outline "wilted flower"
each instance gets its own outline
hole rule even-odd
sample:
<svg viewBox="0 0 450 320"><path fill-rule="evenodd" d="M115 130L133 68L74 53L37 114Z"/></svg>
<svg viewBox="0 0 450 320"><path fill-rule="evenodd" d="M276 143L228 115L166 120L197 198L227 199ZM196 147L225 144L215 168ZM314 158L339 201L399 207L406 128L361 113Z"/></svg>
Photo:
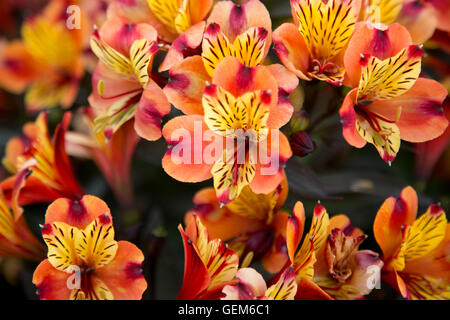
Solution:
<svg viewBox="0 0 450 320"><path fill-rule="evenodd" d="M359 229L351 226L349 218L344 215L338 215L331 218L328 228L328 237L321 247L316 248L316 255L317 261L314 266L314 281L329 294L335 298L341 300L358 299L370 293L380 280L380 274L383 263L376 252L368 250L358 250L359 245L368 237Z"/></svg>

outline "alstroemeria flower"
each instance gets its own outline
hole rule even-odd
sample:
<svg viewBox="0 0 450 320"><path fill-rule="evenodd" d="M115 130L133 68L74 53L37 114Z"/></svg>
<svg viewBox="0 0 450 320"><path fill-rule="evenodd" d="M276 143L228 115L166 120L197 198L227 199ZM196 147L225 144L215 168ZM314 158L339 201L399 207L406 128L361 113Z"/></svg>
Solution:
<svg viewBox="0 0 450 320"><path fill-rule="evenodd" d="M322 245L316 249L316 257L317 261L314 265L314 282L317 284L330 295L339 300L359 299L370 293L380 279L380 274L383 263L376 252L368 250L358 250L358 247L367 236L359 229L351 226L349 218L343 214L331 217L328 228L328 237Z"/></svg>
<svg viewBox="0 0 450 320"><path fill-rule="evenodd" d="M236 274L237 283L235 284L225 286L222 292L226 295L221 300L294 300L297 290L297 284L295 280L295 274L292 268L286 269L278 281L268 288L264 279L257 271L251 268L241 268Z"/></svg>
<svg viewBox="0 0 450 320"><path fill-rule="evenodd" d="M41 109L60 105L65 108L70 107L78 93L79 82L84 73L82 57L84 34L80 29L69 30L66 25L68 3L64 1L51 1L42 13L26 21L22 27L22 41L14 41L8 44L2 43L0 47L0 86L15 93L21 93L26 90L25 101L28 110L37 112Z"/></svg>
<svg viewBox="0 0 450 320"><path fill-rule="evenodd" d="M271 21L269 13L263 4L257 0L251 0L242 5L235 4L231 1L221 1L215 5L208 20L208 26L203 37L201 55L195 55L187 58L170 69L170 79L164 90L171 103L186 114L203 114L202 97L207 82L211 82L216 66L226 57L237 57L242 64L248 67L254 67L262 64L271 44ZM286 96L296 88L298 84L282 71L282 66L278 65L268 67L275 75L282 93ZM286 107L285 113L289 116L293 112ZM290 107L289 103L282 102ZM280 108L282 107L280 98Z"/></svg>
<svg viewBox="0 0 450 320"><path fill-rule="evenodd" d="M134 121L130 120L121 126L111 137L107 137L103 131L95 132L94 116L92 108L89 107L84 109L79 120L80 122L74 124L76 131L69 131L66 135L66 140L67 144L66 148L69 155L84 158L92 159L101 171L108 182L118 200L124 205L130 204L134 201L133 188L131 180L130 171L132 157L139 139L134 129Z"/></svg>
<svg viewBox="0 0 450 320"><path fill-rule="evenodd" d="M213 177L219 203L225 204L237 197L248 184L254 193L269 193L279 185L283 178L283 167L292 154L287 138L277 129L289 119L278 107L278 84L268 69L262 66L252 68L242 65L237 58L227 57L217 66L211 83L206 87L202 98L204 115L179 116L169 121L163 129L163 134L170 147L162 161L163 167L167 173L179 181L190 182L199 182Z"/></svg>
<svg viewBox="0 0 450 320"><path fill-rule="evenodd" d="M88 99L97 116L94 121L96 125L96 131L106 130L106 134L110 135L116 131L127 121L134 118L134 126L138 135L148 140L156 140L160 138L161 134L160 126L162 117L170 112L170 105L160 87L151 77L151 68L154 54L158 49L156 30L150 25L145 23L137 24L129 24L117 18L111 18L104 23L100 30L95 32L91 39L91 48L100 60L92 79L94 91Z"/></svg>
<svg viewBox="0 0 450 320"><path fill-rule="evenodd" d="M185 231L180 224L179 228L183 241L185 256L185 264L183 285L178 294L177 299L182 300L207 299L215 299L219 298L224 287L225 286L232 283L238 269L239 261L238 255L231 250L219 239L211 239L208 234L207 230L196 216L192 216L187 223Z"/></svg>
<svg viewBox="0 0 450 320"><path fill-rule="evenodd" d="M407 187L402 190L399 198L391 197L385 200L378 212L373 227L376 240L383 252L384 265L382 279L398 290L404 298L413 299L441 299L446 300L450 299L450 225L442 208L438 205L430 205L424 214L417 218L418 200L416 192L411 187Z"/></svg>
<svg viewBox="0 0 450 320"><path fill-rule="evenodd" d="M45 254L44 249L40 243L29 229L23 216L16 220L12 211L7 204L2 191L0 188L0 256L11 256L34 260L41 261Z"/></svg>
<svg viewBox="0 0 450 320"><path fill-rule="evenodd" d="M168 52L163 62L159 68L160 72L168 70L196 50L200 46L205 28L205 21L210 11L213 4L213 0L136 0L134 1L116 1L111 4L108 11L109 16L117 16L131 23L149 23L156 28L159 38L169 46Z"/></svg>
<svg viewBox="0 0 450 320"><path fill-rule="evenodd" d="M37 288L37 292L41 299L48 300L129 300L140 299L147 286L141 267L144 257L141 251L133 244L127 241L115 241L111 213L107 205L97 197L86 195L79 202L63 198L58 199L48 207L45 218L45 224L42 228L42 235L48 247L48 258L40 263L33 275L33 282Z"/></svg>
<svg viewBox="0 0 450 320"><path fill-rule="evenodd" d="M343 55L347 44L353 33L360 9L360 0L291 0L292 11L295 24L291 23L284 23L273 32L274 47L280 59L285 66L303 80L310 80L314 78L326 81L335 85L341 85L344 78L344 72Z"/></svg>
<svg viewBox="0 0 450 320"><path fill-rule="evenodd" d="M421 67L422 51L420 47L411 44L411 39L407 30L398 24L393 24L388 27L377 26L370 23L360 23L348 45L344 60L346 69L346 83L353 88L347 95L339 111L342 119L344 137L350 145L361 149L368 142L375 146L383 160L389 164L394 160L399 149L401 139L411 142L422 142L433 139L441 135L448 126L448 122L443 112L442 103L448 94L445 88L437 82L429 79L419 78Z"/></svg>
<svg viewBox="0 0 450 320"><path fill-rule="evenodd" d="M219 238L228 243L230 247L238 254L243 262L247 263L260 258L264 269L271 273L278 273L288 260L286 245L286 224L289 214L280 210L287 196L288 190L287 180L285 178L280 185L273 191L267 194L254 194L248 186L244 188L239 196L226 205L221 207L217 199L214 188L206 188L196 193L193 200L195 208L187 213L185 217L186 222L193 215L197 216L208 230L209 234L212 238Z"/></svg>
<svg viewBox="0 0 450 320"><path fill-rule="evenodd" d="M65 135L68 128L71 116L69 112L65 113L63 120L57 127L51 141L47 126L47 113L43 112L38 117L34 123L28 123L23 126L23 136L13 138L7 143L6 154L2 162L5 168L14 175L6 179L0 185L4 192L7 199L17 214L16 219L23 213L18 207L22 205L39 202L49 202L61 197L67 197L73 199L78 199L82 196L83 192L74 175L65 147Z"/></svg>

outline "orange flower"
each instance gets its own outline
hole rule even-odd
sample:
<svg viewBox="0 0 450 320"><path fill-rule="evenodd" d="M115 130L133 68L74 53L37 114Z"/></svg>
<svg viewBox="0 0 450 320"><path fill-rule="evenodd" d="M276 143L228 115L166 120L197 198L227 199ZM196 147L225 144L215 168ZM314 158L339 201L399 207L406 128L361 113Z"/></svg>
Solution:
<svg viewBox="0 0 450 320"><path fill-rule="evenodd" d="M177 180L187 182L198 182L214 177L214 184L219 202L225 204L237 197L248 184L254 193L269 193L279 185L283 178L283 167L292 154L288 140L278 129L289 120L291 113L284 113L283 108L279 108L278 85L269 68L259 66L251 68L245 66L235 57L225 57L216 68L212 81L205 89L202 99L204 115L179 116L169 121L163 129L163 134L170 147L162 161L164 170ZM211 153L211 149L218 149Z"/></svg>
<svg viewBox="0 0 450 320"><path fill-rule="evenodd" d="M303 80L310 80L314 78L325 81L335 85L341 85L344 77L343 55L347 44L353 33L360 7L360 0L331 0L327 1L317 0L290 0L295 23L284 23L274 31L274 47L280 59L285 66Z"/></svg>
<svg viewBox="0 0 450 320"><path fill-rule="evenodd" d="M107 20L99 31L95 31L91 39L91 46L92 50L100 60L94 73L92 80L94 90L88 100L96 115L95 124L95 132L105 131L106 135L110 136L120 128L127 121L134 118L134 126L138 135L148 140L158 140L161 136L160 126L162 117L170 112L170 105L161 89L151 77L151 68L154 54L158 51L157 37L156 30L150 25L145 23L135 24L128 23L116 17Z"/></svg>
<svg viewBox="0 0 450 320"><path fill-rule="evenodd" d="M411 45L411 39L407 30L396 23L386 27L377 26L370 23L360 23L348 45L344 58L346 73L346 84L353 88L347 95L339 111L342 119L344 137L350 145L361 149L368 142L375 146L383 160L389 164L394 160L400 147L401 139L411 142L424 142L440 136L448 126L448 122L443 112L442 103L448 94L445 88L437 82L429 79L419 78L421 67L422 51L420 47Z"/></svg>
<svg viewBox="0 0 450 320"><path fill-rule="evenodd" d="M77 131L70 131L66 133L67 150L69 155L93 159L97 166L102 172L115 194L118 200L124 205L130 204L134 201L133 188L130 173L131 162L133 154L139 139L134 129L133 119L122 125L111 137L106 137L103 131L95 133L94 116L92 108L84 108L78 123L75 124Z"/></svg>
<svg viewBox="0 0 450 320"><path fill-rule="evenodd" d="M358 250L358 247L367 236L359 229L351 226L349 218L344 215L336 215L331 218L329 224L327 232L328 236L325 242L321 246L316 249L316 256L317 260L314 266L314 282L317 284L330 295L339 300L350 300L359 299L370 293L380 279L379 278L380 273L383 263L376 252L368 250Z"/></svg>
<svg viewBox="0 0 450 320"><path fill-rule="evenodd" d="M297 284L295 280L295 274L292 268L286 269L278 281L268 288L264 279L257 271L251 268L241 268L236 274L237 283L225 286L223 290L225 297L221 300L293 300L297 291Z"/></svg>
<svg viewBox="0 0 450 320"><path fill-rule="evenodd" d="M168 70L196 50L201 43L205 26L205 20L213 4L213 0L137 0L135 1L116 1L112 3L108 11L110 16L116 16L131 23L149 23L156 28L161 42L167 44L168 52L163 62L159 68L160 72Z"/></svg>
<svg viewBox="0 0 450 320"><path fill-rule="evenodd" d="M7 143L6 154L3 160L3 165L14 175L0 183L8 201L10 201L17 219L23 212L18 206L38 202L49 202L63 196L73 199L78 199L82 196L83 192L75 178L65 148L65 134L68 128L71 116L69 112L65 113L63 120L56 128L54 136L51 141L47 127L47 113L43 112L38 117L34 123L26 123L23 128L23 136L13 138Z"/></svg>
<svg viewBox="0 0 450 320"><path fill-rule="evenodd" d="M194 197L195 208L186 214L185 221L189 221L192 215L196 215L207 229L210 237L226 241L232 250L239 254L244 263L249 264L253 260L261 259L263 267L270 273L278 273L287 262L286 241L285 237L286 223L289 215L280 209L286 198L288 191L287 179L284 179L280 185L273 191L267 194L254 194L248 186L244 188L239 196L228 204L221 207L217 199L214 188L208 188L198 191Z"/></svg>
<svg viewBox="0 0 450 320"><path fill-rule="evenodd" d="M79 82L84 74L82 56L84 35L81 29L69 30L66 26L67 2L52 0L42 13L26 21L22 27L22 41L17 40L8 44L4 43L0 44L0 86L15 93L21 93L26 90L25 103L29 111L38 111L44 108L53 107L60 105L65 108L70 108L78 93Z"/></svg>
<svg viewBox="0 0 450 320"><path fill-rule="evenodd" d="M29 229L23 216L16 220L10 209L7 205L0 188L0 256L12 256L39 261L44 257L44 250L41 244Z"/></svg>
<svg viewBox="0 0 450 320"><path fill-rule="evenodd" d="M374 224L374 235L383 252L384 267L382 276L385 281L395 288L404 298L413 299L442 299L446 300L450 299L450 262L448 258L450 254L450 225L442 208L437 205L430 205L424 214L417 218L418 200L417 195L413 188L405 187L398 198L393 197L387 198L377 213Z"/></svg>
<svg viewBox="0 0 450 320"><path fill-rule="evenodd" d="M134 245L127 241L115 241L111 215L108 206L101 200L93 196L86 195L79 202L63 198L58 199L49 206L46 213L45 224L42 228L42 235L48 247L48 258L40 263L33 275L33 282L37 288L37 292L41 299L50 300L102 300L106 299L127 300L140 299L147 286L146 282L142 274L141 266L144 259L142 252Z"/></svg>
<svg viewBox="0 0 450 320"><path fill-rule="evenodd" d="M222 1L216 4L208 20L208 25L205 31L201 47L201 54L189 57L171 68L169 83L165 86L164 91L172 104L186 114L203 114L202 97L207 82L211 82L214 77L214 71L219 63L226 57L236 57L244 65L248 67L259 66L264 61L271 43L271 21L269 13L263 4L257 0L251 0L242 5L237 5L230 1ZM287 73L281 65L273 65L267 68L274 74L283 97L288 95L299 85L294 78ZM284 99L280 99L279 104L288 118L292 114L291 105Z"/></svg>
<svg viewBox="0 0 450 320"><path fill-rule="evenodd" d="M238 269L239 259L238 255L231 250L219 239L211 239L208 234L207 230L196 216L191 216L192 218L187 222L185 231L180 224L179 228L183 241L185 256L185 264L183 285L178 294L177 299L182 300L207 299L211 300L219 298L224 287L225 286L232 283Z"/></svg>

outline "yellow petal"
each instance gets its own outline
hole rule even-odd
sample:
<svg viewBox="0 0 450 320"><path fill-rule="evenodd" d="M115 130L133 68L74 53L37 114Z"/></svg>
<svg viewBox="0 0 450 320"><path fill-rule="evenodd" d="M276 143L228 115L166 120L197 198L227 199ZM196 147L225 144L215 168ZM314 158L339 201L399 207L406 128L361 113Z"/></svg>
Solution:
<svg viewBox="0 0 450 320"><path fill-rule="evenodd" d="M131 65L137 78L142 86L142 88L146 86L150 78L148 73L148 69L152 59L156 47L152 41L145 39L140 39L133 42L130 51L130 55Z"/></svg>
<svg viewBox="0 0 450 320"><path fill-rule="evenodd" d="M404 0L369 0L368 7L367 5L365 15L365 19L373 23L381 23L387 25L392 24L396 19L402 8Z"/></svg>
<svg viewBox="0 0 450 320"><path fill-rule="evenodd" d="M357 18L357 14L355 8L355 1L349 0L329 0L326 4L321 0L294 0L292 2L294 11L299 22L299 30L303 37L308 47L311 56L316 59L330 60L342 51L348 42L353 32Z"/></svg>
<svg viewBox="0 0 450 320"><path fill-rule="evenodd" d="M438 206L431 206L429 210L414 222L411 226L407 228L404 244L405 248L405 260L407 261L419 258L425 256L438 246L445 237L447 225L447 220L445 214L441 209L435 213L431 211Z"/></svg>
<svg viewBox="0 0 450 320"><path fill-rule="evenodd" d="M183 0L146 0L153 14L167 27L176 34L177 30L175 23L176 19L179 14L180 5L181 7ZM181 22L182 21L178 21L179 27ZM188 2L187 0L183 2ZM189 5L186 6L189 7Z"/></svg>
<svg viewBox="0 0 450 320"><path fill-rule="evenodd" d="M135 75L130 59L125 56L110 46L104 41L100 39L97 31L91 38L90 43L91 48L94 54L109 68L113 71L123 76L128 79L134 79Z"/></svg>
<svg viewBox="0 0 450 320"><path fill-rule="evenodd" d="M237 58L245 65L249 67L254 67L260 64L263 59L265 54L265 50L266 40L268 33L264 28L259 27L252 27L245 32L239 35L234 41L234 53Z"/></svg>
<svg viewBox="0 0 450 320"><path fill-rule="evenodd" d="M294 300L297 290L297 284L295 274L292 268L288 268L276 283L267 289L264 296L276 300Z"/></svg>
<svg viewBox="0 0 450 320"><path fill-rule="evenodd" d="M401 95L407 91L412 87L419 76L421 69L422 50L417 46L411 46L402 50L395 56L385 60L381 60L373 56L367 57L362 55L361 62L362 66L361 75L357 96L357 101L373 101L390 99Z"/></svg>
<svg viewBox="0 0 450 320"><path fill-rule="evenodd" d="M87 293L79 289L73 289L71 292L70 299L73 300L114 300L113 294L103 281L98 278L94 276L92 276L86 281L90 281L89 285L90 289Z"/></svg>
<svg viewBox="0 0 450 320"><path fill-rule="evenodd" d="M225 155L226 151L224 151L224 158L217 161L211 170L214 179L214 186L220 203L227 203L239 196L244 187L250 184L255 175L255 164L250 163L246 160L243 164L237 163L237 157L232 152L229 158Z"/></svg>
<svg viewBox="0 0 450 320"><path fill-rule="evenodd" d="M215 23L211 23L207 28L205 32L203 41L202 46L202 57L206 70L210 76L212 76L217 65L226 57L231 56L235 56L234 51L234 46L230 42L226 35L220 30L220 26Z"/></svg>
<svg viewBox="0 0 450 320"><path fill-rule="evenodd" d="M216 133L223 136L234 136L236 129L244 129L247 127L249 119L248 109L245 103L239 102L242 99L236 99L233 95L222 88L211 84L205 91L202 100L205 116L205 121L209 128Z"/></svg>
<svg viewBox="0 0 450 320"><path fill-rule="evenodd" d="M51 224L47 224L41 228L44 240L48 247L48 261L57 269L65 272L69 266L78 265L78 260L74 242L79 233L78 229L63 222L56 222Z"/></svg>
<svg viewBox="0 0 450 320"><path fill-rule="evenodd" d="M107 213L97 218L83 230L80 230L75 239L75 246L78 256L91 268L96 269L106 265L114 259L118 247L117 243L114 239L114 231L111 218Z"/></svg>
<svg viewBox="0 0 450 320"><path fill-rule="evenodd" d="M395 158L397 153L400 148L401 141L399 128L395 123L391 123L380 119L367 119L358 116L356 123L356 128L359 134L368 142L374 145L384 161L391 163Z"/></svg>

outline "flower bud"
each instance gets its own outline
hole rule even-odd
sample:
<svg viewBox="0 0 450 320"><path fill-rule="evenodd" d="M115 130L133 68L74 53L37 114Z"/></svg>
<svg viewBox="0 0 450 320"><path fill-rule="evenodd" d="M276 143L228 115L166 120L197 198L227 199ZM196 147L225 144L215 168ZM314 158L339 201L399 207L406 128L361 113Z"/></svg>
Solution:
<svg viewBox="0 0 450 320"><path fill-rule="evenodd" d="M308 133L304 131L299 131L297 132L291 136L291 139L290 144L294 155L296 155L300 157L304 157L311 153L315 151L316 147L316 145L314 141L313 141Z"/></svg>
<svg viewBox="0 0 450 320"><path fill-rule="evenodd" d="M306 130L309 124L309 118L306 112L302 109L294 114L290 122L290 127L293 133Z"/></svg>

